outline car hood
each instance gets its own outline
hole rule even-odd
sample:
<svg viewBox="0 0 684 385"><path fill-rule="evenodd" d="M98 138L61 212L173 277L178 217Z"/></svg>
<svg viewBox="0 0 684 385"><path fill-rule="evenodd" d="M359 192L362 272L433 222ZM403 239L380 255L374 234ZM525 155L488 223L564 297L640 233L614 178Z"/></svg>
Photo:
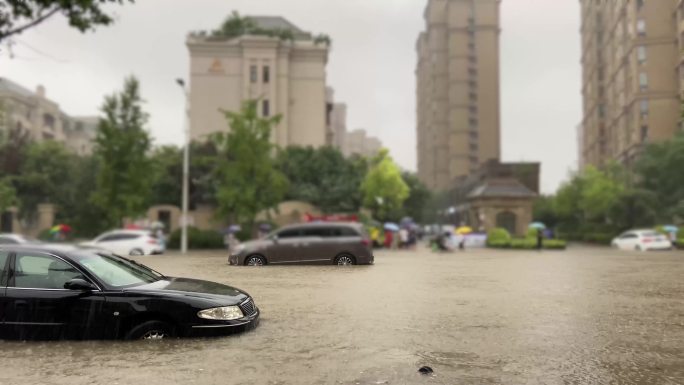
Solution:
<svg viewBox="0 0 684 385"><path fill-rule="evenodd" d="M249 298L248 294L241 290L230 286L208 281L199 280L184 278L178 278L166 277L163 279L152 283L125 289L126 292L136 293L159 294L169 294L183 297L203 299L215 302L220 305L235 305L240 303Z"/></svg>

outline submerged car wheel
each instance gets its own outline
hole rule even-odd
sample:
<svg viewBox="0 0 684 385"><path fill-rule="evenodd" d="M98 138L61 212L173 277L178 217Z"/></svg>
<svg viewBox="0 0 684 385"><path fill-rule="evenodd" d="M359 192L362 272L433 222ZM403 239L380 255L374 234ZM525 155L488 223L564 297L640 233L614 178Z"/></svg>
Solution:
<svg viewBox="0 0 684 385"><path fill-rule="evenodd" d="M160 321L147 321L135 327L126 335L126 339L131 340L160 340L174 337L174 332L172 327L168 323Z"/></svg>
<svg viewBox="0 0 684 385"><path fill-rule="evenodd" d="M341 254L335 258L335 264L341 266L355 265L355 259L352 255L348 254Z"/></svg>
<svg viewBox="0 0 684 385"><path fill-rule="evenodd" d="M266 264L266 261L264 257L257 255L253 255L246 258L245 263L246 266L262 266Z"/></svg>
<svg viewBox="0 0 684 385"><path fill-rule="evenodd" d="M144 255L144 251L140 249L137 248L132 250L129 253L130 256L142 256Z"/></svg>

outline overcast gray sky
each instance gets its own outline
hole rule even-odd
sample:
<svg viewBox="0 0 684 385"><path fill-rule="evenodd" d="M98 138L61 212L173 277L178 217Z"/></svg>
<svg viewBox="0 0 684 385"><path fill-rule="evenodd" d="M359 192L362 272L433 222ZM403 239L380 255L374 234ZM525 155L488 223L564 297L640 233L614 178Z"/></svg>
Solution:
<svg viewBox="0 0 684 385"><path fill-rule="evenodd" d="M282 15L304 30L329 34L334 41L328 67L328 83L336 89L336 100L348 103L348 129L364 128L381 139L402 167L412 170L416 169L415 130L415 40L424 26L422 17L426 0L138 0L137 4L117 8L117 24L83 35L69 28L62 18L55 18L18 37L14 47L15 59L10 59L4 46L0 55L0 74L32 89L38 84L46 85L48 97L56 101L70 115L97 115L104 96L120 89L125 75L133 74L141 80L143 93L151 119L149 127L158 144L180 144L182 140L183 95L173 79L188 75L188 56L184 41L187 31L214 28L234 9L245 15ZM576 126L581 118L580 77L579 5L577 1L539 0L502 0L502 126L503 160L543 162L542 185L545 192L552 192L577 164Z"/></svg>

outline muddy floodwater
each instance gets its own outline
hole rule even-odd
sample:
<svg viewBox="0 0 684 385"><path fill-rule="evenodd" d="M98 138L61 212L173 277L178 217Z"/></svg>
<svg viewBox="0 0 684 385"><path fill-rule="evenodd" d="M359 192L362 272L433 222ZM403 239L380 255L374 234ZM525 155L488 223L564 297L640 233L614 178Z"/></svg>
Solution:
<svg viewBox="0 0 684 385"><path fill-rule="evenodd" d="M495 252L482 250L451 254L434 254L428 251L406 252L377 252L375 266L343 267L330 266L230 267L222 253L197 253L185 258L177 255L142 257L137 259L169 275L200 278L234 285L251 293L262 312L261 325L254 331L227 338L152 342L0 342L0 384L149 384L580 384L684 384L684 252L655 253L630 253L605 249L573 248L566 252ZM434 369L433 377L420 376L416 370L426 364Z"/></svg>

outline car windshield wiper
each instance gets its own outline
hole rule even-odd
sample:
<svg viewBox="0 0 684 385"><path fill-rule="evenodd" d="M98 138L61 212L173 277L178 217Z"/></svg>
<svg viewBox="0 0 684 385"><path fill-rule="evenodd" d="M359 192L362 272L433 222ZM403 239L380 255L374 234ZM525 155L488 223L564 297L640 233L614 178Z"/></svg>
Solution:
<svg viewBox="0 0 684 385"><path fill-rule="evenodd" d="M160 276L161 280L162 279L167 277L165 276L159 272L145 265L129 259L124 257L119 257L126 261L142 268L146 270L148 270Z"/></svg>

